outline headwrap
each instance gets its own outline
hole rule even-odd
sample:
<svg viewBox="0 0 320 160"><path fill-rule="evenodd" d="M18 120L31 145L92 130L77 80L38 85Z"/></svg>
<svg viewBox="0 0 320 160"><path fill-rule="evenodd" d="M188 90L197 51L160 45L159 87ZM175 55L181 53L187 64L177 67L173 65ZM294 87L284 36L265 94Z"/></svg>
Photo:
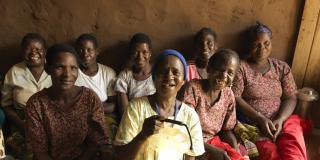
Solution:
<svg viewBox="0 0 320 160"><path fill-rule="evenodd" d="M258 21L256 23L256 25L255 25L250 28L250 32L256 35L260 33L267 33L271 39L272 35L272 32L270 28L263 24Z"/></svg>
<svg viewBox="0 0 320 160"><path fill-rule="evenodd" d="M175 56L176 57L180 60L183 65L184 69L184 80L187 80L187 64L185 59L181 53L175 50L171 49L166 49L159 53L152 68L152 77L154 81L155 79L156 71L157 71L159 66L158 65L164 58L171 55L171 56Z"/></svg>

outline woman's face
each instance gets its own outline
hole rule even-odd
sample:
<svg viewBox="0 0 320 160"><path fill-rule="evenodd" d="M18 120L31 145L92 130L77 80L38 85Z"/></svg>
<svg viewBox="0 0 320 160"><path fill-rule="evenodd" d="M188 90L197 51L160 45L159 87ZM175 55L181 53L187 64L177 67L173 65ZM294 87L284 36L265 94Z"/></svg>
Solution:
<svg viewBox="0 0 320 160"><path fill-rule="evenodd" d="M23 50L24 58L28 66L33 67L44 66L45 62L45 49L42 43L36 40L30 40L24 47L23 45Z"/></svg>
<svg viewBox="0 0 320 160"><path fill-rule="evenodd" d="M147 43L137 43L134 48L133 50L133 54L131 55L133 55L134 65L139 68L143 68L145 66L150 63L151 53L151 51Z"/></svg>
<svg viewBox="0 0 320 160"><path fill-rule="evenodd" d="M216 44L214 36L210 34L204 34L199 40L196 45L197 50L196 57L201 59L205 59L207 60L216 52L217 48L217 44Z"/></svg>
<svg viewBox="0 0 320 160"><path fill-rule="evenodd" d="M177 93L180 89L184 83L184 68L182 63L177 57L173 56L167 56L158 64L158 68L155 75L155 79L154 81L156 89L158 94L161 94L166 97L176 96Z"/></svg>
<svg viewBox="0 0 320 160"><path fill-rule="evenodd" d="M62 90L67 90L72 88L73 87L78 75L78 66L77 61L75 57L72 53L66 52L60 52L55 56L51 67L50 68L50 73L52 81L53 86L54 86Z"/></svg>
<svg viewBox="0 0 320 160"><path fill-rule="evenodd" d="M98 55L98 51L97 51L96 47L92 41L88 40L83 40L77 48L77 50L84 65L87 66L93 64L95 64Z"/></svg>
<svg viewBox="0 0 320 160"><path fill-rule="evenodd" d="M216 90L220 90L231 85L235 76L239 63L237 59L235 57L229 56L229 57L225 59L219 63L214 66L211 67L213 68L208 69L210 86L211 88Z"/></svg>
<svg viewBox="0 0 320 160"><path fill-rule="evenodd" d="M253 60L258 62L261 61L267 60L271 53L272 47L271 39L268 33L259 33L256 37L256 39L251 43L249 47L250 47L250 56Z"/></svg>

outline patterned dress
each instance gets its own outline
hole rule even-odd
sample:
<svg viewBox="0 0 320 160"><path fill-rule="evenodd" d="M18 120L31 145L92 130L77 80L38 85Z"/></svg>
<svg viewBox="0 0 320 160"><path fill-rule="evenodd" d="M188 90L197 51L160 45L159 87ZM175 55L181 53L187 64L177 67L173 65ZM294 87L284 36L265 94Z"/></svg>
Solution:
<svg viewBox="0 0 320 160"><path fill-rule="evenodd" d="M101 102L98 96L92 91L84 87L81 87L81 94L79 100L74 105L67 109L65 109L58 105L56 101L52 100L47 93L47 89L42 90L31 97L26 106L26 136L28 144L32 147L33 152L41 152L48 153L54 160L71 160L79 157L88 147L107 143L107 138L106 129L104 121L104 114Z"/></svg>
<svg viewBox="0 0 320 160"><path fill-rule="evenodd" d="M240 69L238 71L234 80L233 90L236 97L241 97L254 109L266 117L272 120L276 117L281 106L281 102L283 98L287 98L297 93L297 89L290 67L284 62L273 58L269 58L268 61L270 65L270 69L266 73L262 74L252 69L247 61L241 61ZM292 159L306 160L307 159L305 143L303 133L304 128L302 127L307 121L296 115L291 115L283 124L282 130L275 143L270 139L257 140L256 143L259 153L259 160L269 160ZM243 119L248 123L253 123L249 118Z"/></svg>
<svg viewBox="0 0 320 160"><path fill-rule="evenodd" d="M232 130L236 123L235 101L234 96L232 90L228 87L223 89L220 94L219 98L215 104L211 105L209 100L204 94L201 87L201 82L197 80L192 80L186 87L184 95L183 102L194 108L199 116L202 128L204 140L205 142L217 135L220 130Z"/></svg>
<svg viewBox="0 0 320 160"><path fill-rule="evenodd" d="M241 61L240 69L239 69L233 82L234 83L232 88L236 97L241 97L257 111L267 117L271 119L275 117L279 110L281 102L281 98L286 97L293 95L297 92L297 88L290 68L285 62L275 59L269 58L270 69L267 73L262 74L253 70L246 61Z"/></svg>
<svg viewBox="0 0 320 160"><path fill-rule="evenodd" d="M210 99L207 97L202 89L201 83L206 80L191 80L186 86L183 98L183 102L194 108L199 116L200 121L202 129L204 142L218 148L222 149L226 151L231 160L244 160L244 157L234 149L228 144L224 142L222 142L217 134L222 130L228 131L233 129L236 123L236 116L235 99L232 91L230 87L227 87L221 90L219 97L214 104L210 104ZM210 159L210 154L206 152L203 156L199 157L199 159Z"/></svg>

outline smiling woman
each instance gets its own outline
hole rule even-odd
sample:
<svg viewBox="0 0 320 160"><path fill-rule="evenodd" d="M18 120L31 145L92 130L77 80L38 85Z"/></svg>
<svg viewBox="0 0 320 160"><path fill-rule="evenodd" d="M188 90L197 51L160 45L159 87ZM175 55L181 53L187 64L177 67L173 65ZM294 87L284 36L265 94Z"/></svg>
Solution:
<svg viewBox="0 0 320 160"><path fill-rule="evenodd" d="M265 25L258 23L248 28L247 32L248 54L247 58L242 60L240 64L240 68L236 74L233 89L238 106L238 120L244 123L259 126L259 136L253 140L256 144L259 152L259 160L282 159L296 159L305 160L307 159L305 143L303 134L310 122L294 113L297 101L296 93L297 89L291 70L287 63L277 59L270 57L272 49L272 31Z"/></svg>
<svg viewBox="0 0 320 160"><path fill-rule="evenodd" d="M189 64L188 67L188 79L189 81L193 79L207 79L208 75L206 70L210 57L216 52L218 48L217 35L215 31L214 31L210 28L205 27L203 28L197 32L194 38L195 52L195 64Z"/></svg>
<svg viewBox="0 0 320 160"><path fill-rule="evenodd" d="M204 152L201 128L199 119L195 111L185 104L176 99L177 93L187 79L187 66L184 57L178 52L174 50L165 50L160 53L152 69L152 77L154 81L157 92L149 96L133 99L129 104L120 124L115 141L116 146L116 152L119 159L152 159L156 160L163 159L169 160L170 159L181 160L184 156L188 160L200 155ZM186 125L189 129L192 143L191 147L181 152L177 151L184 147L184 142L171 145L165 147L161 147L166 140L161 141L161 137L165 137L170 136L170 132L166 134L164 130L173 130L178 133L172 141L177 143L179 138L186 137L182 135L188 135L188 131L183 127L165 122L171 121L172 123L173 120ZM145 149L144 145L149 144L151 138L153 141L154 149L149 148ZM168 157L167 156L169 150L172 156ZM163 133L164 136L159 136L159 134ZM160 139L154 138L158 136Z"/></svg>
<svg viewBox="0 0 320 160"><path fill-rule="evenodd" d="M115 85L115 91L118 92L118 102L120 106L120 109L122 113L126 110L128 104L131 99L148 95L155 93L155 88L151 76L151 66L150 61L152 54L152 46L150 38L146 34L140 33L136 33L131 39L129 47L129 52L132 62L133 60L133 65L119 73L118 78Z"/></svg>
<svg viewBox="0 0 320 160"><path fill-rule="evenodd" d="M25 146L22 142L24 141L25 117L25 107L28 100L33 94L43 89L51 86L51 80L50 76L46 73L44 69L46 50L46 43L43 37L36 33L27 33L23 38L21 43L22 51L22 56L24 57L24 61L17 64L12 67L7 73L5 77L3 87L1 91L2 99L1 104L7 116L11 123L10 129L11 133L6 142L11 149L13 150L13 154L17 156L16 158L24 158L26 159L31 158L31 154L27 153Z"/></svg>
<svg viewBox="0 0 320 160"><path fill-rule="evenodd" d="M74 85L78 75L78 66L79 64L77 52L70 46L62 44L57 44L48 49L46 57L47 62L46 67L46 71L52 76L52 86L33 95L27 103L26 131L27 141L32 148L35 158L41 160L54 159L59 160L68 159L72 160L75 159L79 160L84 159L94 159L99 151L99 146L107 143L106 129L105 127L102 103L96 94L92 91L84 87L78 87Z"/></svg>
<svg viewBox="0 0 320 160"><path fill-rule="evenodd" d="M186 86L184 94L183 101L195 109L199 116L202 128L203 137L205 144L206 154L200 158L205 159L224 160L222 159L240 160L244 160L244 157L238 152L239 150L236 139L232 132L232 130L236 123L236 104L234 95L230 87L232 83L239 65L239 58L236 52L229 49L221 49L214 54L209 60L207 69L208 73L208 79L196 80L190 81ZM225 140L225 142L221 141L220 138Z"/></svg>

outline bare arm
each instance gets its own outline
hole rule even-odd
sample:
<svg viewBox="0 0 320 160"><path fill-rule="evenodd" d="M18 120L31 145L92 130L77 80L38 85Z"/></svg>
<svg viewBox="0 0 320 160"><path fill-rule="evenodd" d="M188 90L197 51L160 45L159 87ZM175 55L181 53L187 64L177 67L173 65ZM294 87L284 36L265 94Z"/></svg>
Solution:
<svg viewBox="0 0 320 160"><path fill-rule="evenodd" d="M213 146L207 143L204 143L205 148L206 152L207 152L211 155L209 156L213 158L211 159L220 160L230 160L229 156L227 154L225 150L224 152L224 150Z"/></svg>
<svg viewBox="0 0 320 160"><path fill-rule="evenodd" d="M145 139L154 134L158 132L160 128L163 128L163 122L157 120L162 119L164 118L157 115L154 115L144 120L143 125L141 132L139 132L137 136L127 144L119 146L116 146L116 155L119 160L129 160L134 159Z"/></svg>
<svg viewBox="0 0 320 160"><path fill-rule="evenodd" d="M13 106L5 106L7 107L3 107L3 109L6 115L9 119L10 120L15 124L22 133L24 133L25 128L24 125L25 127L25 122L21 119L20 118L15 111L14 112Z"/></svg>
<svg viewBox="0 0 320 160"><path fill-rule="evenodd" d="M141 131L132 141L127 144L115 147L116 152L116 156L118 160L130 160L134 159L140 148L146 138L147 137L143 135ZM131 154L128 154L129 153Z"/></svg>
<svg viewBox="0 0 320 160"><path fill-rule="evenodd" d="M244 100L240 97L236 97L236 101L239 107L237 108L248 117L258 124L263 133L270 138L274 138L272 137L274 136L272 132L276 130L276 129L272 121L256 111Z"/></svg>
<svg viewBox="0 0 320 160"><path fill-rule="evenodd" d="M115 108L117 99L117 96L109 96L107 101L105 102L103 102L104 112L105 113L107 114L114 113Z"/></svg>
<svg viewBox="0 0 320 160"><path fill-rule="evenodd" d="M274 125L276 129L276 131L273 137L274 142L275 141L282 130L282 126L285 121L291 116L294 111L297 101L296 95L292 95L292 96L284 98L282 101L279 112L278 113L273 122Z"/></svg>
<svg viewBox="0 0 320 160"><path fill-rule="evenodd" d="M278 114L275 119L282 119L284 121L288 119L292 114L295 108L297 102L297 98L296 95L292 95L292 96L286 98L282 100L281 106L279 111Z"/></svg>
<svg viewBox="0 0 320 160"><path fill-rule="evenodd" d="M219 135L222 140L223 141L227 143L232 147L239 152L240 152L239 146L238 146L236 137L235 136L232 131L221 131L221 133Z"/></svg>
<svg viewBox="0 0 320 160"><path fill-rule="evenodd" d="M241 97L236 97L236 101L239 107L238 109L246 116L255 121L257 121L261 115L254 109Z"/></svg>
<svg viewBox="0 0 320 160"><path fill-rule="evenodd" d="M127 97L126 93L118 92L118 96L117 100L118 98L118 102L120 109L120 113L123 114L126 109L129 102L128 95Z"/></svg>

